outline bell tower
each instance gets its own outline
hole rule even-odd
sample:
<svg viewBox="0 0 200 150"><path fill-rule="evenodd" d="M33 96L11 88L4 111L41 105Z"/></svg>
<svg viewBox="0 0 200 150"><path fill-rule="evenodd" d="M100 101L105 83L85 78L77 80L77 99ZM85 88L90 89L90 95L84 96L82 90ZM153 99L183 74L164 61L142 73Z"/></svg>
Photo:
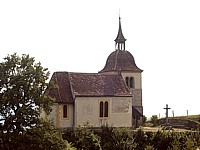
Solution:
<svg viewBox="0 0 200 150"><path fill-rule="evenodd" d="M123 78L132 95L132 114L133 120L132 118L133 123L133 127L137 127L142 124L143 109L142 102L142 74L143 70L140 69L136 64L133 56L130 52L125 49L125 44L126 40L122 32L121 19L119 16L119 27L117 36L115 40L115 51L114 51L108 56L105 67L98 73L109 74L120 74Z"/></svg>

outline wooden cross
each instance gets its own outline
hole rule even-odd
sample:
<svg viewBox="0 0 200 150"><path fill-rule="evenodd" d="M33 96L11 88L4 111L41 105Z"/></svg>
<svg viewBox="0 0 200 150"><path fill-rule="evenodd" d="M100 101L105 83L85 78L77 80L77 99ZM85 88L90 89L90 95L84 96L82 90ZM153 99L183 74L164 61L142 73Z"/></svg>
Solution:
<svg viewBox="0 0 200 150"><path fill-rule="evenodd" d="M166 124L168 124L168 110L172 108L170 108L169 109L168 104L166 104L166 108L162 108L165 109L166 109Z"/></svg>

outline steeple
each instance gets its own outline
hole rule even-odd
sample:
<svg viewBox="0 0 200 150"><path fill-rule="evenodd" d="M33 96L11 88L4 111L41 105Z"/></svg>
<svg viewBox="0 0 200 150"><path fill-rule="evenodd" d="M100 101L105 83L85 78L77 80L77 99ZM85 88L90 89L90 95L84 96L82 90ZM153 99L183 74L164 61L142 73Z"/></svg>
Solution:
<svg viewBox="0 0 200 150"><path fill-rule="evenodd" d="M119 27L118 34L115 40L114 39L115 43L115 46L116 50L125 50L125 42L126 40L123 35L121 25L121 19L119 16Z"/></svg>

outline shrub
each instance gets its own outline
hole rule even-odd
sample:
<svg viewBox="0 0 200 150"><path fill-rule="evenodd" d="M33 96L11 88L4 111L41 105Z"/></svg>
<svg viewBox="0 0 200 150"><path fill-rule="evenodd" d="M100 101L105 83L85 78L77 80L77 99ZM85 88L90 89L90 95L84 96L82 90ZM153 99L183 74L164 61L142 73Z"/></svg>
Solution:
<svg viewBox="0 0 200 150"><path fill-rule="evenodd" d="M78 149L84 149L88 150L91 149L98 150L102 148L104 150L116 149L123 150L130 150L134 149L141 150L151 150L155 149L160 150L188 150L188 149L192 150L196 150L200 145L200 136L199 132L175 132L172 130L167 130L163 129L156 132L144 132L142 128L140 128L136 131L129 128L116 128L105 125L100 128L96 129L86 126L78 128L74 130L66 130L63 139L67 140L70 144Z"/></svg>
<svg viewBox="0 0 200 150"><path fill-rule="evenodd" d="M101 137L96 134L94 134L94 132L88 122L87 122L82 126L84 127L79 127L74 130L72 129L68 129L64 131L63 138L64 139L71 143L72 145L78 149L91 150L97 150L101 149L101 147L100 142L101 142L100 138Z"/></svg>
<svg viewBox="0 0 200 150"><path fill-rule="evenodd" d="M110 127L107 125L101 127L101 131L98 132L99 136L101 137L101 141L102 149L106 150L115 149L121 149L132 150L134 147L132 135L132 131L131 133L129 129L128 131L128 128L118 128Z"/></svg>
<svg viewBox="0 0 200 150"><path fill-rule="evenodd" d="M158 119L157 115L152 115L151 119L150 119L152 124L154 125L152 126L157 126Z"/></svg>

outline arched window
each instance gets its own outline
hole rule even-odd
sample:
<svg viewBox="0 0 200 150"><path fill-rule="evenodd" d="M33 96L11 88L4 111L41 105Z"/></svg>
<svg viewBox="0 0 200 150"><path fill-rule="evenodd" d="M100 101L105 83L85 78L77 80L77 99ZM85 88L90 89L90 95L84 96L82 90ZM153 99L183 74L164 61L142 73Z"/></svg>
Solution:
<svg viewBox="0 0 200 150"><path fill-rule="evenodd" d="M100 104L100 117L103 117L103 101L101 101Z"/></svg>
<svg viewBox="0 0 200 150"><path fill-rule="evenodd" d="M104 117L108 117L108 101L105 101L105 106L104 113Z"/></svg>
<svg viewBox="0 0 200 150"><path fill-rule="evenodd" d="M127 77L125 78L126 82L126 84L129 88L129 77Z"/></svg>
<svg viewBox="0 0 200 150"><path fill-rule="evenodd" d="M66 118L64 119L68 118L68 110L66 109L68 109L67 106L68 105L63 105L63 118Z"/></svg>
<svg viewBox="0 0 200 150"><path fill-rule="evenodd" d="M104 118L105 116L105 118L109 117L109 102L107 101L100 101L99 106L99 116L100 118Z"/></svg>
<svg viewBox="0 0 200 150"><path fill-rule="evenodd" d="M130 77L130 88L134 88L132 89L136 88L134 86L135 83L134 82L134 77Z"/></svg>

